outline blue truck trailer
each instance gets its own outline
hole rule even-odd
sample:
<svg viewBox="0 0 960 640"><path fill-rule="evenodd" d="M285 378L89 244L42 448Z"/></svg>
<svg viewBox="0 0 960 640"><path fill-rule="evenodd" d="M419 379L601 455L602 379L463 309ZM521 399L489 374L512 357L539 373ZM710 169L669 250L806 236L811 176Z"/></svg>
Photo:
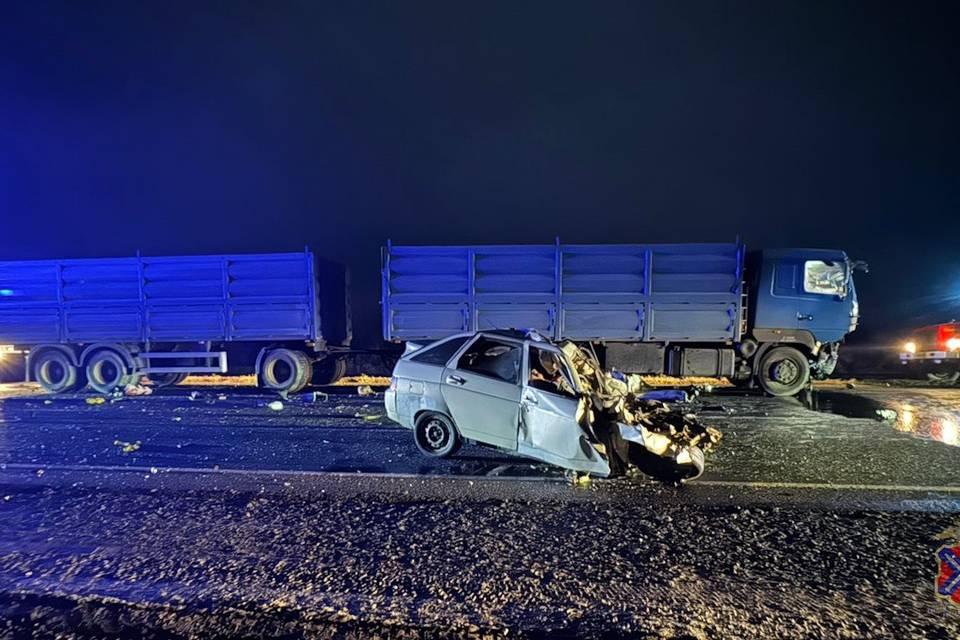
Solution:
<svg viewBox="0 0 960 640"><path fill-rule="evenodd" d="M312 381L328 384L344 373L351 334L347 271L341 266L317 259L309 250L297 253L86 259L0 262L0 342L26 352L26 376L55 394L88 386L105 393L147 376L157 385L175 384L191 373L255 374L261 387L293 393Z"/></svg>
<svg viewBox="0 0 960 640"><path fill-rule="evenodd" d="M858 325L859 311L852 275L861 265L839 250L795 249L748 252L741 242L706 244L647 244L574 245L556 244L499 246L399 246L389 243L382 251L382 330L387 341L426 341L461 332L494 329L534 329L552 339L591 343L604 366L625 372L690 376L724 376L743 385L757 384L772 395L794 395L812 379L828 377L836 366L840 342Z"/></svg>

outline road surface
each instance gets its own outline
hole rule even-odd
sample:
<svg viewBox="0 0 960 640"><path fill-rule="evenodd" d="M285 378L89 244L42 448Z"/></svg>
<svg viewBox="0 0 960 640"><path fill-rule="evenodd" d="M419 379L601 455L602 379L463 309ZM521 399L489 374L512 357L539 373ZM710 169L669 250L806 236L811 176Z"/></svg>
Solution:
<svg viewBox="0 0 960 640"><path fill-rule="evenodd" d="M638 477L572 486L558 470L478 447L465 447L454 460L427 460L416 451L409 433L384 420L379 396L319 395L314 402L293 397L278 412L268 408L274 397L240 389L178 388L156 395L91 406L84 395L7 397L0 405L0 604L9 633L101 637L149 633L156 636L283 635L420 637L430 635L721 637L843 635L850 637L960 637L960 606L935 596L936 549L960 539L960 390L871 386L824 388L801 400L722 395L702 397L694 404L702 419L725 433L701 480L676 488Z"/></svg>

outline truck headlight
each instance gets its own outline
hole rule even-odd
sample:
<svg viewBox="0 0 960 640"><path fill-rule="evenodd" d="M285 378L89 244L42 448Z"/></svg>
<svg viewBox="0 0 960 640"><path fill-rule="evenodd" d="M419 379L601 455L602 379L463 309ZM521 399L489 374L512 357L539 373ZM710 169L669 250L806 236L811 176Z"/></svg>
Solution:
<svg viewBox="0 0 960 640"><path fill-rule="evenodd" d="M946 345L948 351L955 351L960 350L960 337L954 337L947 340Z"/></svg>
<svg viewBox="0 0 960 640"><path fill-rule="evenodd" d="M903 344L904 351L911 354L915 354L917 350L917 345L914 341L910 341Z"/></svg>

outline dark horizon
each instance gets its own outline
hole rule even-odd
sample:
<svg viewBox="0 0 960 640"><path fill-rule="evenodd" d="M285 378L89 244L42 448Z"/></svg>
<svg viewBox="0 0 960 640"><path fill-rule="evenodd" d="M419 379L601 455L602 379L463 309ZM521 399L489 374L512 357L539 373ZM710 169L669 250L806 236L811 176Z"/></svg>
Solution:
<svg viewBox="0 0 960 640"><path fill-rule="evenodd" d="M4 259L300 250L308 244L321 256L346 263L353 271L354 319L359 342L370 345L378 335L379 247L389 238L403 244L602 242L716 242L741 237L752 249L783 246L839 248L870 263L871 273L858 279L863 321L854 343L904 326L960 317L960 260L953 235L960 197L959 50L952 32L958 13L955 4L828 4L612 3L591 11L577 4L467 7L442 4L329 6L292 2L276 6L259 3L132 5L122 3L13 5L5 9L0 77L5 91L0 107L5 123L0 144L0 201L7 224L0 250Z"/></svg>

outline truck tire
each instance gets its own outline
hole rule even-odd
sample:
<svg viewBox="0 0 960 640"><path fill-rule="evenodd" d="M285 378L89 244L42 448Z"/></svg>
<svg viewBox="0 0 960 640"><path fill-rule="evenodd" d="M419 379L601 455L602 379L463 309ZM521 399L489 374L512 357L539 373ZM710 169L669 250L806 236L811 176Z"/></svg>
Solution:
<svg viewBox="0 0 960 640"><path fill-rule="evenodd" d="M174 386L182 382L189 375L186 373L162 373L160 374L149 374L149 379L156 387L160 388Z"/></svg>
<svg viewBox="0 0 960 640"><path fill-rule="evenodd" d="M108 349L103 349L93 353L87 361L85 369L88 383L94 390L106 394L130 384L134 381L135 376L129 372L125 360L115 351Z"/></svg>
<svg viewBox="0 0 960 640"><path fill-rule="evenodd" d="M341 357L337 358L332 357L328 357L314 364L314 383L321 385L330 385L335 383L346 374L347 366L347 360Z"/></svg>
<svg viewBox="0 0 960 640"><path fill-rule="evenodd" d="M49 393L65 393L77 390L85 386L85 381L79 368L72 363L68 355L58 350L48 350L41 353L31 361L31 377L40 384L43 389Z"/></svg>
<svg viewBox="0 0 960 640"><path fill-rule="evenodd" d="M310 361L303 352L282 348L278 348L267 352L261 364L259 383L262 388L287 393L294 393L301 390L310 383L312 375L312 367Z"/></svg>
<svg viewBox="0 0 960 640"><path fill-rule="evenodd" d="M793 396L806 387L810 379L810 367L807 357L798 350L792 347L776 347L766 352L760 360L757 375L758 384L769 394L773 396Z"/></svg>

